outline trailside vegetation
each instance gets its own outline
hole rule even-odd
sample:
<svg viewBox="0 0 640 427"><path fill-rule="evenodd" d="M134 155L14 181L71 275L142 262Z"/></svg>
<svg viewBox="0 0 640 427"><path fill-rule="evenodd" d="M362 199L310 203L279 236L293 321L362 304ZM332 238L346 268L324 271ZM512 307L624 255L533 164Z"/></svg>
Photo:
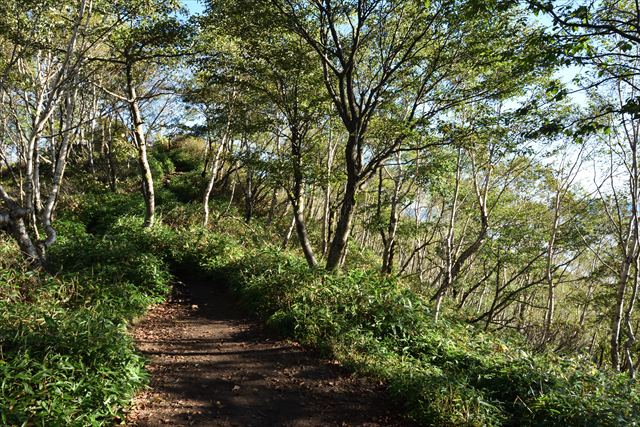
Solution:
<svg viewBox="0 0 640 427"><path fill-rule="evenodd" d="M640 133L638 7L634 2L530 1L233 0L205 1L203 14L192 17L180 1L7 0L0 7L0 425L111 425L123 423L132 398L149 377L126 329L153 304L162 303L185 271L234 290L241 308L265 322L272 331L320 351L356 373L381 381L408 417L424 426L583 425L628 426L640 421L640 396L635 374L640 366L638 295L640 288L640 175L637 156Z"/></svg>

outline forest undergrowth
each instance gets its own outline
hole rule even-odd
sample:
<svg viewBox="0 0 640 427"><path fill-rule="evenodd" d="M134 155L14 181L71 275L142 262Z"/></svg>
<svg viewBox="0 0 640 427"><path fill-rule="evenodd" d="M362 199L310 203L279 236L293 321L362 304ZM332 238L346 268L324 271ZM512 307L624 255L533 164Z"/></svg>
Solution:
<svg viewBox="0 0 640 427"><path fill-rule="evenodd" d="M200 226L201 204L194 202L200 180L196 171L164 176L173 171L172 160L164 154L154 157L155 172L166 184L158 193L161 220L151 228L143 228L143 201L137 193L86 192L67 196L58 222L60 241L51 248L48 272L30 272L9 239L1 241L0 306L0 424L5 425L77 426L120 424L133 395L148 381L143 362L127 332L127 326L153 304L164 301L176 272L187 269L209 279L212 286L231 286L244 307L277 332L336 359L354 371L386 383L393 398L406 410L407 416L425 425L450 426L513 425L636 426L640 417L640 398L637 385L623 374L598 369L587 357L561 357L548 352L535 352L516 337L485 332L452 317L435 322L426 299L401 280L382 276L363 260L338 273L309 269L303 257L281 248L275 230L258 217L249 228L224 197L217 198L213 208L214 224L206 229Z"/></svg>

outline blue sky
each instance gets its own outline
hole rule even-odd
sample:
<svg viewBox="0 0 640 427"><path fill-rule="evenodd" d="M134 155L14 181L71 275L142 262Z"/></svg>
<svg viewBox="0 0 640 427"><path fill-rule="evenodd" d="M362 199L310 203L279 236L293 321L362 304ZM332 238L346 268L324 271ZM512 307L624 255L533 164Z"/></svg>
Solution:
<svg viewBox="0 0 640 427"><path fill-rule="evenodd" d="M203 12L204 10L204 5L203 5L201 0L182 0L182 1L191 14L198 14Z"/></svg>

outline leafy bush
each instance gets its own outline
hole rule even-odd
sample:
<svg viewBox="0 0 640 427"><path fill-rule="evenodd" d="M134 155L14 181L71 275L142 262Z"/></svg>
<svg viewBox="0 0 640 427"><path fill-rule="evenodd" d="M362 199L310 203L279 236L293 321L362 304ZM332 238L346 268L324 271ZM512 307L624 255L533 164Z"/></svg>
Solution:
<svg viewBox="0 0 640 427"><path fill-rule="evenodd" d="M149 167L151 171L154 183L159 183L163 181L167 173L171 173L175 169L170 159L166 158L159 158L155 155L148 157L148 161Z"/></svg>
<svg viewBox="0 0 640 427"><path fill-rule="evenodd" d="M166 188L173 193L178 201L184 203L188 203L194 201L201 201L203 196L206 184L205 180L198 171L194 171L172 176L167 183Z"/></svg>
<svg viewBox="0 0 640 427"><path fill-rule="evenodd" d="M59 241L50 250L50 269L59 273L55 276L28 272L14 260L0 276L0 373L2 380L0 387L0 425L68 425L73 426L112 425L128 406L133 395L146 381L142 358L136 353L132 341L126 332L126 326L130 320L142 314L150 304L162 301L168 290L171 278L168 261L175 243L176 232L161 226L146 230L142 228L142 219L132 216L118 217L117 207L134 208L138 202L122 204L121 196L111 195L99 199L88 196L86 202L57 222ZM79 222L80 218L89 220L90 224Z"/></svg>
<svg viewBox="0 0 640 427"><path fill-rule="evenodd" d="M87 272L73 277L65 276L58 278L18 275L10 281L0 278L0 287L3 297L0 303L0 375L3 379L0 389L0 425L109 425L125 409L134 393L146 380L141 357L136 354L125 328L127 320L141 313L148 304L158 299L160 295L125 282L111 284L104 281L104 275L92 275Z"/></svg>
<svg viewBox="0 0 640 427"><path fill-rule="evenodd" d="M140 194L103 193L99 194L91 193L87 193L71 206L61 213L61 217L56 223L56 227L63 238L67 231L73 231L66 227L75 227L75 232L80 228L84 228L88 233L96 235L101 235L107 232L113 224L119 220L121 216L130 215L143 214L144 210L144 202Z"/></svg>
<svg viewBox="0 0 640 427"><path fill-rule="evenodd" d="M168 159L176 172L187 172L194 171L198 169L202 169L206 148L206 144L204 140L194 137L187 136L177 138L171 141L160 141L154 145L153 156L164 164Z"/></svg>

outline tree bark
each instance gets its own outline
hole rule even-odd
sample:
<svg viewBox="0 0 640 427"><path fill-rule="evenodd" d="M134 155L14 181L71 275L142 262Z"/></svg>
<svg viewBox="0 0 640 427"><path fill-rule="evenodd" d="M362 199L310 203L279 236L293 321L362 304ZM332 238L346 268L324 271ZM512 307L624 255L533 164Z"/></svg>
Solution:
<svg viewBox="0 0 640 427"><path fill-rule="evenodd" d="M330 213L331 195L331 178L336 146L335 144L332 144L331 120L329 120L329 134L327 151L326 172L326 181L324 195L324 197L322 231L322 254L324 257L327 253L329 245L331 232L330 231L330 220L331 211Z"/></svg>
<svg viewBox="0 0 640 427"><path fill-rule="evenodd" d="M57 238L57 234L52 225L54 209L57 202L59 193L64 175L68 156L72 143L70 132L66 132L62 137L61 143L58 152L58 156L53 167L53 175L51 185L51 190L41 213L41 223L47 236L46 239L39 244L39 248L40 256L44 258L46 249L54 243ZM67 92L65 100L66 113L65 122L66 127L72 127L74 112L73 107L77 90L71 92Z"/></svg>
<svg viewBox="0 0 640 427"><path fill-rule="evenodd" d="M359 163L356 151L357 144L361 143L356 135L352 132L349 137L345 151L345 155L347 170L347 179L338 221L334 231L334 235L329 248L326 265L326 269L330 271L334 271L339 268L342 257L346 248L350 232L354 212L356 205L356 193L359 182L358 172L359 170Z"/></svg>
<svg viewBox="0 0 640 427"><path fill-rule="evenodd" d="M552 226L547 248L545 275L547 286L547 309L545 315L544 328L543 332L542 343L546 342L548 338L554 318L555 310L555 284L553 278L553 264L555 245L559 223L560 211L562 188L558 188L554 198L554 209Z"/></svg>
<svg viewBox="0 0 640 427"><path fill-rule="evenodd" d="M107 131L106 141L107 143L107 153L106 155L107 159L108 175L110 190L115 193L117 190L117 185L116 162L114 148L114 139L111 120L109 120L107 124L105 124Z"/></svg>
<svg viewBox="0 0 640 427"><path fill-rule="evenodd" d="M227 139L227 135L226 132L218 147L215 152L211 170L211 175L204 193L203 203L204 207L204 215L203 224L205 227L208 225L210 212L209 203L210 196L216 181L218 174L218 169L219 167L221 154Z"/></svg>
<svg viewBox="0 0 640 427"><path fill-rule="evenodd" d="M308 234L304 214L304 177L302 169L302 136L299 130L294 126L291 129L291 147L293 166L294 184L292 194L290 194L290 200L292 205L295 224L298 239L309 267L314 268L318 266Z"/></svg>
<svg viewBox="0 0 640 427"><path fill-rule="evenodd" d="M5 203L10 206L9 212L0 212L0 225L5 226L18 245L20 250L27 260L28 263L36 267L42 267L44 264L44 260L30 236L25 225L25 217L29 214L25 209L21 208L16 204L4 198L6 194L0 187L0 193L2 193Z"/></svg>
<svg viewBox="0 0 640 427"><path fill-rule="evenodd" d="M435 300L434 317L437 322L441 313L442 303L445 293L453 283L457 274L454 269L456 264L454 244L455 232L455 227L458 210L458 200L460 188L462 168L461 163L461 149L458 149L457 154L456 171L455 184L452 203L447 232L447 237L444 242L445 260L445 271L442 275L443 281L436 295Z"/></svg>
<svg viewBox="0 0 640 427"><path fill-rule="evenodd" d="M139 101L136 90L132 72L132 64L128 61L126 69L126 80L128 99L128 105L133 127L132 129L137 152L137 158L142 180L142 192L145 204L145 214L144 227L151 227L155 219L155 205L154 184L150 166L148 161L146 140L143 127L143 121L139 106Z"/></svg>

